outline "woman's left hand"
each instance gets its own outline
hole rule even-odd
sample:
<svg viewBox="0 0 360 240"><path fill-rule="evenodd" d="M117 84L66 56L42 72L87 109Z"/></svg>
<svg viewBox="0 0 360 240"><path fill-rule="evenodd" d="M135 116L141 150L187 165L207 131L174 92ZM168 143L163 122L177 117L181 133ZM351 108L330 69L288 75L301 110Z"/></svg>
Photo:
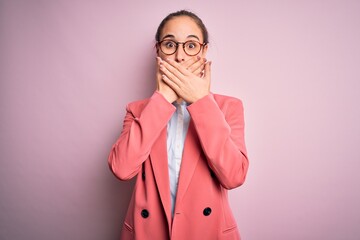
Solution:
<svg viewBox="0 0 360 240"><path fill-rule="evenodd" d="M211 62L206 62L205 64L204 73L203 77L199 77L180 64L175 61L170 59L167 59L160 64L160 69L163 74L162 77L163 81L177 93L177 95L187 102L191 103L195 102L210 93L211 67Z"/></svg>

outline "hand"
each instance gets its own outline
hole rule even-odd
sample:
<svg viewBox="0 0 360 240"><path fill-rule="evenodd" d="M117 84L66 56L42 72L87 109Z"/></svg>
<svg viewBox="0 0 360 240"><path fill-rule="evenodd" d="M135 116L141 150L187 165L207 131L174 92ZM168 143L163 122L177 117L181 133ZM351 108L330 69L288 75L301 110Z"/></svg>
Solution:
<svg viewBox="0 0 360 240"><path fill-rule="evenodd" d="M165 61L160 62L160 70L163 74L161 75L163 80L176 94L187 102L192 103L196 101L209 94L210 90L211 68L211 62L206 62L204 68L204 72L202 77L198 76L185 67L173 60L168 59ZM200 69L194 64L189 65L197 69Z"/></svg>
<svg viewBox="0 0 360 240"><path fill-rule="evenodd" d="M206 63L206 59L204 58L199 57L201 56L197 56L189 59L183 63L182 62L182 66L183 66L191 72L200 77L203 77L205 64Z"/></svg>
<svg viewBox="0 0 360 240"><path fill-rule="evenodd" d="M179 98L175 92L162 80L162 75L159 70L160 63L163 61L160 57L157 57L157 70L156 74L157 84L157 90L171 103ZM185 62L181 64L196 75L202 78L204 74L204 70L206 59L205 59L198 56L189 59ZM175 100L175 95L173 94L176 94L176 98Z"/></svg>
<svg viewBox="0 0 360 240"><path fill-rule="evenodd" d="M175 101L179 98L177 94L175 93L173 89L172 89L164 82L162 78L162 74L160 70L160 65L163 60L159 57L157 57L157 69L156 73L157 87L157 91L164 96L164 97L167 101L171 103Z"/></svg>

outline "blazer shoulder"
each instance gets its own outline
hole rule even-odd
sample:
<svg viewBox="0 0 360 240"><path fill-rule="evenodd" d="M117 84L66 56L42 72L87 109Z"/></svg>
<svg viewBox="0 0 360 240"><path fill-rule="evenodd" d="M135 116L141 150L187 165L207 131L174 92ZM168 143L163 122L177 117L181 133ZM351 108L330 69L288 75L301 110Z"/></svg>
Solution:
<svg viewBox="0 0 360 240"><path fill-rule="evenodd" d="M136 115L140 114L145 106L146 106L149 101L149 98L147 98L145 99L137 100L129 103L127 104L126 109L127 111L132 113Z"/></svg>
<svg viewBox="0 0 360 240"><path fill-rule="evenodd" d="M128 103L127 106L133 108L142 107L140 106L146 105L146 104L149 100L149 98L145 98L147 99L136 100Z"/></svg>
<svg viewBox="0 0 360 240"><path fill-rule="evenodd" d="M231 96L224 95L212 93L214 97L215 100L219 106L222 106L231 104L240 105L242 106L243 104L241 99Z"/></svg>

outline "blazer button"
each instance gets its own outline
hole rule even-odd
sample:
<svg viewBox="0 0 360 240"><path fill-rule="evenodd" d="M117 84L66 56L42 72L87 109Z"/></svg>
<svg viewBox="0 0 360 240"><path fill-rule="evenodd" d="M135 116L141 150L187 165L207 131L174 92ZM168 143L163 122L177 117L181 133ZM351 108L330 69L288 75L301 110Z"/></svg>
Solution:
<svg viewBox="0 0 360 240"><path fill-rule="evenodd" d="M211 208L208 207L204 209L203 212L204 216L209 216L210 215L212 211Z"/></svg>
<svg viewBox="0 0 360 240"><path fill-rule="evenodd" d="M141 211L141 216L144 218L148 218L149 217L149 213L148 210L144 209Z"/></svg>

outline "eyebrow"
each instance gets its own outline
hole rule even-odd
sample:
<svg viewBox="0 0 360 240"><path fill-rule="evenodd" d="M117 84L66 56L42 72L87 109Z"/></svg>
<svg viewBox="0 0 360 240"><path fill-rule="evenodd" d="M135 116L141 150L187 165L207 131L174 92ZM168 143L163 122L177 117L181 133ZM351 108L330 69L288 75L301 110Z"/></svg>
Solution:
<svg viewBox="0 0 360 240"><path fill-rule="evenodd" d="M165 35L162 39L163 40L166 38L171 38L175 39L175 36L171 34L169 34ZM188 35L187 38L195 38L199 40L200 41L199 37L195 35Z"/></svg>

